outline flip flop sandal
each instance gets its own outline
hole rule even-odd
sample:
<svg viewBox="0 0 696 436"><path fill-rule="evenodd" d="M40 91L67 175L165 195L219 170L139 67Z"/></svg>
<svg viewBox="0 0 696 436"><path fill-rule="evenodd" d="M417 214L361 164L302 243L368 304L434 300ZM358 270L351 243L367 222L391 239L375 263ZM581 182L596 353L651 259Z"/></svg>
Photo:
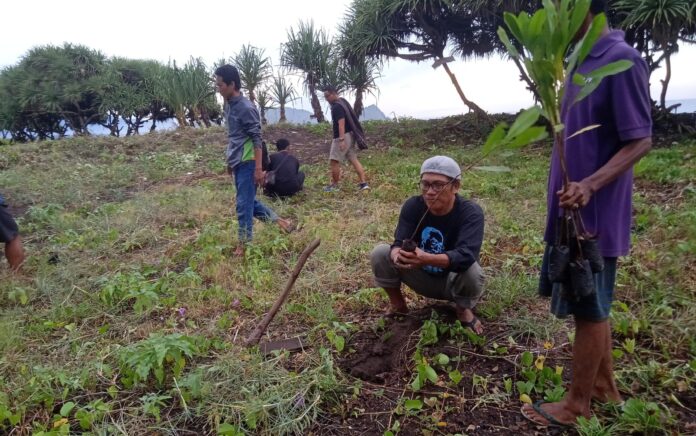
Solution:
<svg viewBox="0 0 696 436"><path fill-rule="evenodd" d="M524 417L531 422L536 425L542 427L551 427L572 428L573 425L563 423L559 421L542 409L541 406L547 402L540 400L532 404L532 407L536 413L545 419L549 423L545 425L541 423L534 419L534 417L526 413L524 406L521 408L521 412Z"/></svg>

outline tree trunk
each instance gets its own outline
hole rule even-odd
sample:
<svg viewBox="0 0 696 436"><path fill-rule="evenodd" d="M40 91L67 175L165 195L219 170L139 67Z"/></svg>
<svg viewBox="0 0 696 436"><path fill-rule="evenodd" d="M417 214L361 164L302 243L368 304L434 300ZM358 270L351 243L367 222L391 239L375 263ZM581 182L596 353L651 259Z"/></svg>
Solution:
<svg viewBox="0 0 696 436"><path fill-rule="evenodd" d="M210 128L211 127L210 116L205 106L201 105L199 108L200 110L201 118L206 128Z"/></svg>
<svg viewBox="0 0 696 436"><path fill-rule="evenodd" d="M119 123L120 115L118 114L114 114L111 123L110 127L111 135L114 136L118 137L120 136L120 132Z"/></svg>
<svg viewBox="0 0 696 436"><path fill-rule="evenodd" d="M253 103L251 104L256 104L256 98L255 93L253 89L249 89L248 92L249 96L249 100Z"/></svg>
<svg viewBox="0 0 696 436"><path fill-rule="evenodd" d="M467 99L460 86L457 80L455 75L451 71L447 63L443 61L442 65L449 76L459 95L464 104L479 117L485 119L489 124L493 124L487 113L477 105L473 102Z"/></svg>
<svg viewBox="0 0 696 436"><path fill-rule="evenodd" d="M321 106L318 98L316 94L316 87L312 80L308 80L308 86L311 98L311 105L314 112L314 116L319 124L325 122L325 120Z"/></svg>
<svg viewBox="0 0 696 436"><path fill-rule="evenodd" d="M183 128L187 126L185 111L184 109L179 109L181 110L176 111L175 116L179 125L179 128Z"/></svg>
<svg viewBox="0 0 696 436"><path fill-rule="evenodd" d="M668 87L671 77L671 53L669 52L669 48L667 44L663 44L665 52L665 64L666 72L665 79L661 80L662 85L662 89L660 97L660 108L664 111L666 108L666 95Z"/></svg>
<svg viewBox="0 0 696 436"><path fill-rule="evenodd" d="M285 108L285 104L280 104L280 112L279 123L282 123L287 121L286 117Z"/></svg>
<svg viewBox="0 0 696 436"><path fill-rule="evenodd" d="M260 109L260 120L262 125L267 125L266 112L265 108L261 106Z"/></svg>
<svg viewBox="0 0 696 436"><path fill-rule="evenodd" d="M354 112L355 112L357 117L359 118L360 117L362 113L364 108L363 105L363 92L361 89L357 89L359 90L356 90L356 96L355 101L353 105Z"/></svg>

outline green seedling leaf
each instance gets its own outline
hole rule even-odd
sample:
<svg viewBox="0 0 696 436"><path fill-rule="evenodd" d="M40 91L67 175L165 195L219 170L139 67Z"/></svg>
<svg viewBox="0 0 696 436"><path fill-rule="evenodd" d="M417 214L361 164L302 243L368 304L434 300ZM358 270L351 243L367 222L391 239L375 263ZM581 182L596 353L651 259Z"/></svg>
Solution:
<svg viewBox="0 0 696 436"><path fill-rule="evenodd" d="M422 409L423 405L422 401L418 399L410 399L405 401L404 406L407 410L418 410Z"/></svg>
<svg viewBox="0 0 696 436"><path fill-rule="evenodd" d="M504 388L506 393L510 394L512 393L513 383L512 379L508 378L506 378L503 380Z"/></svg>
<svg viewBox="0 0 696 436"><path fill-rule="evenodd" d="M579 135L583 133L597 128L600 127L600 124L594 124L589 126L588 126L581 129L577 131L571 135L566 138L567 139L569 139Z"/></svg>
<svg viewBox="0 0 696 436"><path fill-rule="evenodd" d="M437 343L438 341L438 335L437 326L434 322L430 320L426 320L423 325L421 329L421 336L418 345L420 347Z"/></svg>
<svg viewBox="0 0 696 436"><path fill-rule="evenodd" d="M245 434L237 426L227 423L222 423L218 428L217 434L220 436L242 436Z"/></svg>
<svg viewBox="0 0 696 436"><path fill-rule="evenodd" d="M449 377L452 382L456 385L458 385L459 384L463 377L459 370L455 370L448 373Z"/></svg>
<svg viewBox="0 0 696 436"><path fill-rule="evenodd" d="M522 354L521 359L522 365L525 367L529 367L533 364L534 360L533 354L528 351L526 351Z"/></svg>
<svg viewBox="0 0 696 436"><path fill-rule="evenodd" d="M487 139L482 148L482 152L484 156L488 155L496 149L501 146L505 137L505 130L507 127L507 123L500 123L496 125L489 135Z"/></svg>
<svg viewBox="0 0 696 436"><path fill-rule="evenodd" d="M521 394L525 394L529 395L531 392L534 386L534 382L528 382L518 381L516 384L517 391Z"/></svg>
<svg viewBox="0 0 696 436"><path fill-rule="evenodd" d="M66 402L61 408L59 414L63 417L67 417L73 409L75 407L75 403L70 401L71 402Z"/></svg>
<svg viewBox="0 0 696 436"><path fill-rule="evenodd" d="M508 348L506 347L499 347L495 349L496 353L496 354L500 355L504 355L508 353Z"/></svg>
<svg viewBox="0 0 696 436"><path fill-rule="evenodd" d="M582 100L594 91L600 84L603 79L608 76L617 74L630 69L633 65L632 61L624 60L613 62L597 69L586 75L584 85L576 97L574 103Z"/></svg>
<svg viewBox="0 0 696 436"><path fill-rule="evenodd" d="M584 86L586 82L586 77L583 75L578 73L574 73L572 78L573 84L577 86Z"/></svg>
<svg viewBox="0 0 696 436"><path fill-rule="evenodd" d="M546 128L541 126L533 126L521 133L516 137L509 143L507 144L507 148L520 148L529 144L535 142L545 139L548 135Z"/></svg>
<svg viewBox="0 0 696 436"><path fill-rule="evenodd" d="M436 383L438 379L437 373L435 371L431 366L427 365L426 364L425 370L425 374L428 380L429 380L433 383Z"/></svg>
<svg viewBox="0 0 696 436"><path fill-rule="evenodd" d="M600 36L606 24L606 18L605 14L597 14L594 18L588 30L583 38L579 43L577 48L578 52L574 60L579 66L583 62Z"/></svg>
<svg viewBox="0 0 696 436"><path fill-rule="evenodd" d="M506 49L511 57L516 58L520 56L517 50L510 40L506 31L502 27L498 27L497 33L501 41L505 45Z"/></svg>
<svg viewBox="0 0 696 436"><path fill-rule="evenodd" d="M536 105L525 110L518 115L510 128L507 133L506 139L510 140L523 132L534 125L537 121L540 115L540 109Z"/></svg>
<svg viewBox="0 0 696 436"><path fill-rule="evenodd" d="M442 366L444 366L448 364L450 360L448 356L442 353L439 353L436 357L437 363Z"/></svg>
<svg viewBox="0 0 696 436"><path fill-rule="evenodd" d="M416 392L420 390L423 386L423 381L420 376L421 375L417 375L411 384L411 386L412 390Z"/></svg>
<svg viewBox="0 0 696 436"><path fill-rule="evenodd" d="M585 76L595 79L602 79L609 76L618 74L625 71L629 69L634 65L632 61L627 60L619 60L605 65L594 70Z"/></svg>

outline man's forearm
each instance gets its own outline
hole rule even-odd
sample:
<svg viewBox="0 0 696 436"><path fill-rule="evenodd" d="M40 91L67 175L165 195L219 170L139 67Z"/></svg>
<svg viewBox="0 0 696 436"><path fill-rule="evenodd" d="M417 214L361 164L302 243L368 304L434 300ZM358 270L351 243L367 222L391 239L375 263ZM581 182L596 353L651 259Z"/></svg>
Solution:
<svg viewBox="0 0 696 436"><path fill-rule="evenodd" d="M258 170L262 170L263 165L262 164L262 159L263 161L262 154L262 149L259 147L254 147L254 151L255 169Z"/></svg>
<svg viewBox="0 0 696 436"><path fill-rule="evenodd" d="M445 269L450 266L450 260L447 254L442 253L440 254L428 254L426 260L426 264L431 266Z"/></svg>
<svg viewBox="0 0 696 436"><path fill-rule="evenodd" d="M338 127L339 139L344 139L345 137L345 118L343 118L338 121Z"/></svg>
<svg viewBox="0 0 696 436"><path fill-rule="evenodd" d="M651 150L652 144L651 136L631 142L623 147L602 167L590 176L584 179L583 182L588 184L593 193L610 183L630 168Z"/></svg>

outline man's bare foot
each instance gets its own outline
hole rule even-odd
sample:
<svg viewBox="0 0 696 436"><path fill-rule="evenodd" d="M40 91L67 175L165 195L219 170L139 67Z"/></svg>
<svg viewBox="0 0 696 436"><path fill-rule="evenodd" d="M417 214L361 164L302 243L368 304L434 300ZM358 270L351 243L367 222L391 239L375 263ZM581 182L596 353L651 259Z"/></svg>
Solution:
<svg viewBox="0 0 696 436"><path fill-rule="evenodd" d="M234 251L233 256L236 257L244 257L245 251L245 246L241 244L239 245L238 245Z"/></svg>
<svg viewBox="0 0 696 436"><path fill-rule="evenodd" d="M276 221L279 226L284 232L289 233L293 232L295 229L295 224L291 221L287 219L281 218L280 218Z"/></svg>
<svg viewBox="0 0 696 436"><path fill-rule="evenodd" d="M390 302L390 309L387 315L404 314L408 313L409 311L407 304L400 289L396 288L385 288L385 292L386 292L389 298Z"/></svg>
<svg viewBox="0 0 696 436"><path fill-rule="evenodd" d="M483 334L483 329L482 322L478 319L471 309L457 306L456 311L457 319L461 322L464 327L468 327L472 329L476 334Z"/></svg>

